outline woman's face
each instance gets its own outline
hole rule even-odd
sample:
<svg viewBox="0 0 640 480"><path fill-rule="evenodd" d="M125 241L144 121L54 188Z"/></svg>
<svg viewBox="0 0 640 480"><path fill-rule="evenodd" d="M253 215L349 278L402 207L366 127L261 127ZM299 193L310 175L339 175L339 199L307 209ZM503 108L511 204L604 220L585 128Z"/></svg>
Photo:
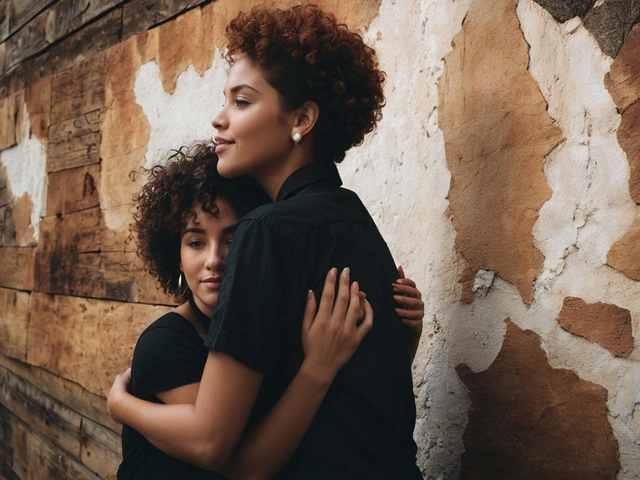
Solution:
<svg viewBox="0 0 640 480"><path fill-rule="evenodd" d="M238 59L230 69L224 90L225 104L212 120L212 125L218 131L215 140L217 144L216 151L219 157L218 172L225 177L230 178L245 175L251 176L261 183L271 175L277 175L281 167L291 153L294 145L290 138L295 124L295 112L285 112L281 109L278 93L264 78L262 73L253 60L244 55Z"/></svg>
<svg viewBox="0 0 640 480"><path fill-rule="evenodd" d="M215 202L219 209L219 213L217 217L203 211L199 205L193 208L195 215L189 218L182 233L180 255L181 261L180 265L197 306L206 315L211 316L217 302L231 239L238 217L224 198L218 197Z"/></svg>

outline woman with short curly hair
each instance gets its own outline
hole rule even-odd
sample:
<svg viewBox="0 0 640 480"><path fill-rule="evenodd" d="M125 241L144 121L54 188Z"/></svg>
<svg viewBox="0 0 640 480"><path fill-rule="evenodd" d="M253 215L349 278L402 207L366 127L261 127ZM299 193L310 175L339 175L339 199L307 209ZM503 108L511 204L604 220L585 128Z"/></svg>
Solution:
<svg viewBox="0 0 640 480"><path fill-rule="evenodd" d="M148 271L156 280L165 293L171 295L179 303L185 302L188 289L180 288L179 282L180 268L180 249L182 232L188 217L193 216L193 205L199 205L204 212L215 217L220 213L215 199L225 198L237 216L241 217L253 209L269 201L263 190L255 182L248 178L229 180L220 176L217 170L217 157L214 144L197 143L189 147L182 147L171 155L164 164L156 165L145 171L147 179L135 199L136 209L131 230L137 244L137 254L144 262Z"/></svg>
<svg viewBox="0 0 640 480"><path fill-rule="evenodd" d="M325 398L320 394L313 403L315 418L299 405L293 406L277 447L294 454L279 475L288 479L420 479L413 436L415 412L410 365L422 329L423 304L412 281L403 278L373 220L355 193L343 188L335 163L342 162L348 149L361 143L382 116L384 75L371 48L331 14L309 5L283 9L254 8L248 13L241 13L227 26L229 71L224 91L226 103L213 119L219 173L226 178L253 177L274 202L253 210L239 221L227 262L227 271L205 345L210 349L195 406L151 405L125 394L126 377L117 379L108 401L115 419L135 427L160 449L205 468L215 469L228 465L242 432L260 422L297 373L332 383ZM376 317L374 327L334 380L324 368L302 369L304 354L300 338L300 322L309 288L320 293L326 271L334 266L343 271L341 279L354 278L366 292ZM270 478L279 471L272 465L243 465L261 473L257 478Z"/></svg>

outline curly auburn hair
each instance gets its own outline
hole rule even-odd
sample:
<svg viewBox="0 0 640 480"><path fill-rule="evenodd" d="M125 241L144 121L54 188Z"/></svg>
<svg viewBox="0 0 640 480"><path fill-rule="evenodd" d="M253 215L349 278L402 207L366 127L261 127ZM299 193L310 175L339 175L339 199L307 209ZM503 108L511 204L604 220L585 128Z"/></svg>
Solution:
<svg viewBox="0 0 640 480"><path fill-rule="evenodd" d="M383 88L385 73L379 70L375 51L364 43L360 35L350 31L345 24L338 24L333 14L324 12L315 5L294 6L286 10L255 7L247 14L241 12L226 28L228 43L225 57L231 66L241 53L248 55L263 70L266 81L278 91L283 111L292 111L310 100L316 102L321 112L314 129L314 155L317 160L341 163L347 150L362 143L365 135L373 130L382 116L381 110L385 103Z"/></svg>
<svg viewBox="0 0 640 480"><path fill-rule="evenodd" d="M216 172L218 159L213 145L200 143L189 147L182 147L171 155L165 164L141 170L149 178L134 199L137 205L131 232L137 236L137 254L144 262L150 274L155 277L165 293L172 295L177 302L185 302L188 289L181 291L178 287L178 280L180 273L180 253L182 232L189 218L194 215L193 207L199 205L204 211L216 216L220 213L216 203L216 198L223 197L240 218L254 208L270 201L267 195L255 181L249 178L225 179Z"/></svg>

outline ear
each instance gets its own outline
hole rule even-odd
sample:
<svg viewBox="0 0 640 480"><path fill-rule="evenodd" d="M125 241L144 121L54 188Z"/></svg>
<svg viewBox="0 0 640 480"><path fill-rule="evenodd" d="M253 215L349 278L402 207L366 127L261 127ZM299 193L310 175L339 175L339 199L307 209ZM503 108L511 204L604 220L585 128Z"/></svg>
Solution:
<svg viewBox="0 0 640 480"><path fill-rule="evenodd" d="M301 135L305 136L311 132L316 123L319 116L319 108L316 102L310 101L306 101L297 111L295 125L296 129Z"/></svg>

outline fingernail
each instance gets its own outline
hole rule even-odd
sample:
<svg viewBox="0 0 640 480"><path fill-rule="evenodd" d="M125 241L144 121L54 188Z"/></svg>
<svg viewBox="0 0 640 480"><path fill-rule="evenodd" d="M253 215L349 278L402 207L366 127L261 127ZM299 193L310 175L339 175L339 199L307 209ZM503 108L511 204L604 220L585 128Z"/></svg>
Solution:
<svg viewBox="0 0 640 480"><path fill-rule="evenodd" d="M331 268L331 269L329 273L332 276L336 276L337 274L337 269L338 268L335 267Z"/></svg>
<svg viewBox="0 0 640 480"><path fill-rule="evenodd" d="M350 271L349 267L345 267L342 272L343 277L346 278L349 276L350 272Z"/></svg>

